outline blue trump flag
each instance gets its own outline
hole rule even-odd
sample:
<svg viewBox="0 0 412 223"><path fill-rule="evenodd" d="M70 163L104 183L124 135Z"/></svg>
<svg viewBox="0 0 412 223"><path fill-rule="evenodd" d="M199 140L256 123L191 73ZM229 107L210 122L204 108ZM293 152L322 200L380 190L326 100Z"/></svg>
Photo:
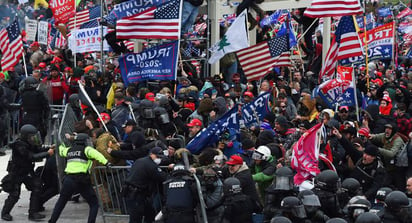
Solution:
<svg viewBox="0 0 412 223"><path fill-rule="evenodd" d="M176 75L177 65L179 45L179 41L174 41L148 48L139 53L129 53L119 58L119 64L122 76L125 83L127 85L131 83L147 80L176 80Z"/></svg>
<svg viewBox="0 0 412 223"><path fill-rule="evenodd" d="M286 34L289 28L289 43L290 47L293 47L297 45L297 41L296 37L294 33L294 29L292 27L290 20L290 15L288 12L288 18L289 22L286 22L282 23L280 28L278 32L277 31L277 36L281 36L286 35ZM290 27L287 27L288 26Z"/></svg>
<svg viewBox="0 0 412 223"><path fill-rule="evenodd" d="M257 97L251 102L242 106L241 112L242 114L242 119L246 127L250 127L250 126L258 124L264 119L265 115L269 113L270 112L269 103L270 93L268 92L263 94L262 94Z"/></svg>
<svg viewBox="0 0 412 223"><path fill-rule="evenodd" d="M383 17L393 16L392 15L392 13L389 7L383 7L379 9L378 10L378 16Z"/></svg>
<svg viewBox="0 0 412 223"><path fill-rule="evenodd" d="M143 0L130 0L114 5L113 9L106 18L106 19L110 24L114 25L118 19L120 19L127 16L131 16L135 14L139 13L151 7L160 5L161 4L168 2L170 0L153 0L149 1Z"/></svg>
<svg viewBox="0 0 412 223"><path fill-rule="evenodd" d="M276 24L278 21L279 16L282 14L282 10L278 10L276 11L269 16L264 18L261 20L260 25L262 27L267 26L271 26L272 24Z"/></svg>
<svg viewBox="0 0 412 223"><path fill-rule="evenodd" d="M207 128L205 128L200 132L187 144L186 148L193 154L198 154L205 148L218 142L220 136L225 130L229 129L236 130L237 133L240 128L239 120L240 120L238 112L238 107L236 106L227 112L219 119L210 124Z"/></svg>
<svg viewBox="0 0 412 223"><path fill-rule="evenodd" d="M352 85L352 81L346 80L335 79L331 79L319 85L314 91L314 95L319 95L328 106L330 108L334 109L337 103L340 106L351 106L356 104L353 83Z"/></svg>

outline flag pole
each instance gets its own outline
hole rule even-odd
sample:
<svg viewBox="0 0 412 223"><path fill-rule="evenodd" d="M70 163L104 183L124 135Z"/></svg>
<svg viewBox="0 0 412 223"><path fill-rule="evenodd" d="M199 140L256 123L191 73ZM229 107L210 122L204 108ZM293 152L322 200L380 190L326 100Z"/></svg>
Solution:
<svg viewBox="0 0 412 223"><path fill-rule="evenodd" d="M101 37L100 50L100 54L101 52L100 61L100 70L103 74L104 58L104 46L103 48L104 41L103 30L103 26L101 23L100 26ZM103 4L106 3L102 0L100 0L101 6L101 11L100 9L101 16L100 21L104 20L103 19L104 9Z"/></svg>
<svg viewBox="0 0 412 223"><path fill-rule="evenodd" d="M25 73L26 79L28 77L27 66L26 67L25 54L23 50L22 54L23 58L23 61Z"/></svg>
<svg viewBox="0 0 412 223"><path fill-rule="evenodd" d="M76 33L74 33L76 32L72 33L74 40L74 52L72 52L72 53L74 57L74 61L73 59L74 63L73 67L74 69L77 65L76 50ZM70 30L70 32L74 32L72 31L76 30L77 16L76 4L76 0L73 1L74 7L74 26L73 30Z"/></svg>
<svg viewBox="0 0 412 223"><path fill-rule="evenodd" d="M359 114L359 110L357 94L356 83L356 79L354 73L354 68L352 64L352 71L351 75L352 79L352 84L354 91L355 108L356 117L359 124L360 119Z"/></svg>
<svg viewBox="0 0 412 223"><path fill-rule="evenodd" d="M370 78L369 74L368 59L368 38L366 21L366 1L363 2L364 10L363 16L364 24L364 37L365 55L365 66L367 81L367 92L371 91L370 90Z"/></svg>

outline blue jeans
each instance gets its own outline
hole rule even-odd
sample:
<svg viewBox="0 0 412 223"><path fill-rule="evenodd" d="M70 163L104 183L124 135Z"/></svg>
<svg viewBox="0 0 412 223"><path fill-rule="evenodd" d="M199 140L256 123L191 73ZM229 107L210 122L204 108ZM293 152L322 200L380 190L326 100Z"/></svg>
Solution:
<svg viewBox="0 0 412 223"><path fill-rule="evenodd" d="M53 223L57 221L67 202L71 199L72 195L76 192L80 192L81 196L86 200L89 206L89 210L88 223L95 223L98 212L98 207L99 207L97 198L94 190L90 182L90 178L88 182L84 180L91 176L86 176L82 179L77 175L68 175L65 176L59 198L55 205L52 215L49 222Z"/></svg>
<svg viewBox="0 0 412 223"><path fill-rule="evenodd" d="M195 21L198 14L198 6L193 6L190 2L186 1L183 1L182 11L181 26L181 34L185 34L188 33Z"/></svg>

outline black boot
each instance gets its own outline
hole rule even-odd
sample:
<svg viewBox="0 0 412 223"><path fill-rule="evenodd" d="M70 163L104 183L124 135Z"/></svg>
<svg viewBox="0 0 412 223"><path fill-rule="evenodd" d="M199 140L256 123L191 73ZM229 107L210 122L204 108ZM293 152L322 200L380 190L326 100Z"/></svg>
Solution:
<svg viewBox="0 0 412 223"><path fill-rule="evenodd" d="M1 215L1 219L5 221L12 221L13 219L13 218L10 214L6 213L8 214L3 214Z"/></svg>
<svg viewBox="0 0 412 223"><path fill-rule="evenodd" d="M46 216L42 214L36 212L34 213L30 213L28 219L29 217L29 220L33 221L37 221L45 218Z"/></svg>

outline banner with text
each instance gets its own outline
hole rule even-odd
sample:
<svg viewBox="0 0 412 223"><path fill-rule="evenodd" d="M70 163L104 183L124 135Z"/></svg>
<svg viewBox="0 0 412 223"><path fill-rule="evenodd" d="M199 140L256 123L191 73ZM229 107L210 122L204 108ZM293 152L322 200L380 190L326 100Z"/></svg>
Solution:
<svg viewBox="0 0 412 223"><path fill-rule="evenodd" d="M130 53L123 56L119 58L119 63L122 76L125 84L137 82L145 80L176 80L176 74L177 64L179 45L179 41L173 41L168 43L159 45L146 49L139 53Z"/></svg>
<svg viewBox="0 0 412 223"><path fill-rule="evenodd" d="M249 127L253 125L259 125L267 114L270 112L269 103L270 93L268 92L260 95L251 102L242 106L241 112L242 116L242 120L240 121L243 121L246 127Z"/></svg>
<svg viewBox="0 0 412 223"><path fill-rule="evenodd" d="M49 3L49 7L51 8L53 15L55 19L55 24L57 25L61 23L65 24L66 23L68 22L69 18L73 16L76 12L75 8L75 4L74 0L51 0Z"/></svg>
<svg viewBox="0 0 412 223"><path fill-rule="evenodd" d="M131 16L135 14L139 13L153 6L156 6L169 1L170 0L132 0L124 2L114 5L113 9L106 18L109 23L114 24L115 24L117 20L127 16Z"/></svg>
<svg viewBox="0 0 412 223"><path fill-rule="evenodd" d="M367 32L368 46L368 61L376 60L391 59L394 52L393 48L394 44L394 23L390 23L377 27ZM348 58L340 61L342 65L360 64L364 62L365 55L361 56ZM364 47L365 36L363 32L359 37Z"/></svg>
<svg viewBox="0 0 412 223"><path fill-rule="evenodd" d="M49 23L45 21L40 21L38 24L38 42L41 44L47 45L48 33L48 27Z"/></svg>
<svg viewBox="0 0 412 223"><path fill-rule="evenodd" d="M25 19L25 23L26 39L29 41L34 41L36 40L37 26L38 23L37 20L31 19Z"/></svg>
<svg viewBox="0 0 412 223"><path fill-rule="evenodd" d="M99 27L93 27L95 28L80 29L72 31L73 34L69 37L69 42L68 40L69 47L73 52L78 53L91 52L96 51L100 51L101 49L101 28ZM106 40L104 40L103 45L103 50L105 51L109 51L109 47ZM103 36L107 34L107 27L103 27Z"/></svg>

